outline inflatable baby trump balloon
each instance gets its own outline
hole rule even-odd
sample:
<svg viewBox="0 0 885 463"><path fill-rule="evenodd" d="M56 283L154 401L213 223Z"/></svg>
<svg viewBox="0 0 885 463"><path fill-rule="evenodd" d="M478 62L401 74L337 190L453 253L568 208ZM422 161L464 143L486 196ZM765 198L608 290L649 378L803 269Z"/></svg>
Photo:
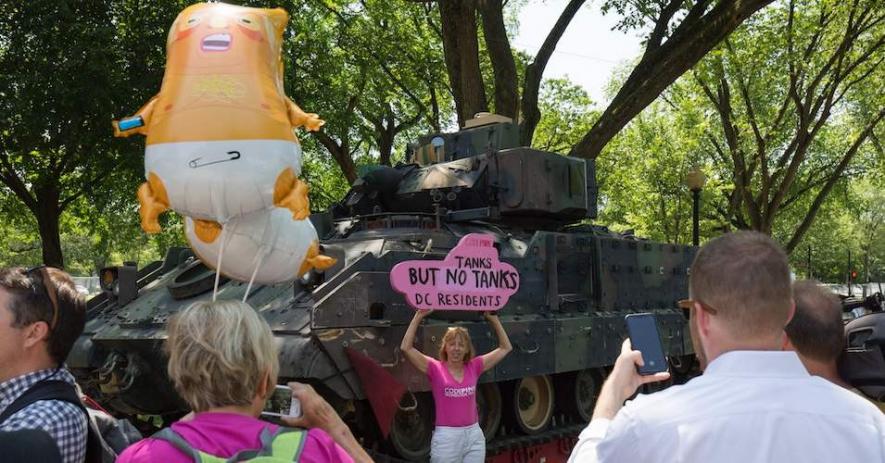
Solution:
<svg viewBox="0 0 885 463"><path fill-rule="evenodd" d="M146 135L145 166L146 181L138 190L142 228L149 233L159 232L158 215L168 208L195 219L197 232L207 240L216 238L225 222L237 216L276 206L288 208L295 219L305 219L309 213L307 186L297 178L301 172L301 148L293 130L302 126L311 131L317 131L323 123L316 114L306 113L284 94L280 42L289 17L283 9L260 9L215 3L193 5L180 12L168 34L166 68L160 91L133 116L114 122L115 135L125 137L136 133Z"/></svg>
<svg viewBox="0 0 885 463"><path fill-rule="evenodd" d="M191 247L204 263L213 268L220 267L219 272L229 277L242 281L271 284L292 280L303 275L311 269L324 270L335 264L336 259L320 254L317 233L310 220L294 220L289 210L281 208L272 208L233 218L225 226L222 238L207 243L198 236L192 219L186 217L185 225L186 235Z"/></svg>

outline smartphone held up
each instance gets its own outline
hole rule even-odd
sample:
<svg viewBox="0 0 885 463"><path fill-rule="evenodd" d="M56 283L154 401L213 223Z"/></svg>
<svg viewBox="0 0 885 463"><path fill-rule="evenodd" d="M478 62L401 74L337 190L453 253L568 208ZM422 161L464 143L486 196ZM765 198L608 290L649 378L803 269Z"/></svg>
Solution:
<svg viewBox="0 0 885 463"><path fill-rule="evenodd" d="M262 415L275 418L286 417L297 418L302 415L301 405L299 400L293 397L292 389L286 386L278 385L266 402Z"/></svg>
<svg viewBox="0 0 885 463"><path fill-rule="evenodd" d="M668 370L668 363L663 351L663 347L657 323L656 317L650 313L641 313L637 314L629 314L625 316L625 321L627 326L631 344L633 350L637 350L641 352L644 365L636 368L640 375L651 375Z"/></svg>

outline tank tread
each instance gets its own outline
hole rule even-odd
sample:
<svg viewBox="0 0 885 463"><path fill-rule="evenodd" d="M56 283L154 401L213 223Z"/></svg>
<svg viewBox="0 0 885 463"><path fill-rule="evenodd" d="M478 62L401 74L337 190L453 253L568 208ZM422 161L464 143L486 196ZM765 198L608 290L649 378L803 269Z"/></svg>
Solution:
<svg viewBox="0 0 885 463"><path fill-rule="evenodd" d="M543 444L550 441L570 437L576 437L588 424L573 424L554 428L534 435L516 435L500 438L496 438L487 444L487 456L492 456L506 451Z"/></svg>
<svg viewBox="0 0 885 463"><path fill-rule="evenodd" d="M572 424L553 428L535 435L517 435L502 437L497 437L487 444L486 453L487 459L506 452L510 452L519 449L526 449L535 446L539 446L554 441L564 439L568 439L571 444L568 449L563 449L570 451L577 439L578 435L588 424ZM405 463L410 461L401 458L373 450L367 448L367 452L371 456L376 463Z"/></svg>
<svg viewBox="0 0 885 463"><path fill-rule="evenodd" d="M372 459L376 463L409 463L409 460L407 460L385 454L371 449L366 449L367 452Z"/></svg>

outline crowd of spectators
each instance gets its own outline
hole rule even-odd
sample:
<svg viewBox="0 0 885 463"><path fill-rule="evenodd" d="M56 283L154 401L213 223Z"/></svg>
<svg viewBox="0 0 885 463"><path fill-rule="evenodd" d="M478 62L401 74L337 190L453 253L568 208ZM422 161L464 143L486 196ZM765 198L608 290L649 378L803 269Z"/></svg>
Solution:
<svg viewBox="0 0 885 463"><path fill-rule="evenodd" d="M769 236L753 232L736 232L714 239L700 249L691 267L689 299L679 302L688 319L693 346L703 374L685 383L650 394L636 394L641 385L667 379L669 373L641 376L635 367L642 365L642 355L626 341L597 399L592 418L572 451L569 462L782 462L885 461L885 414L840 378L837 363L845 345L840 301L815 281L792 282L785 253ZM367 462L371 459L332 407L307 384L289 383L293 396L301 401L302 417L283 417L283 427L258 418L278 379L278 356L270 327L257 311L241 301L196 302L170 320L166 346L169 378L192 412L167 428L124 449L117 462L186 462L215 457L224 459L268 454L302 462ZM0 269L0 455L37 461L73 463L101 461L94 444L95 430L64 361L85 325L85 305L69 276L60 270L41 267ZM497 317L488 317L501 342L498 350L472 360L472 344L455 330L440 347L441 362L411 350L410 363L441 369L439 384L459 383L448 365L455 358L463 382L475 362L477 375L504 358L511 346ZM463 422L437 422L439 432L454 426L465 435L458 438L458 450L438 441L434 461L445 461L452 454L459 461L482 461L484 446L475 451L467 438L474 433L474 414ZM420 313L402 344L411 349L415 330L425 314Z"/></svg>

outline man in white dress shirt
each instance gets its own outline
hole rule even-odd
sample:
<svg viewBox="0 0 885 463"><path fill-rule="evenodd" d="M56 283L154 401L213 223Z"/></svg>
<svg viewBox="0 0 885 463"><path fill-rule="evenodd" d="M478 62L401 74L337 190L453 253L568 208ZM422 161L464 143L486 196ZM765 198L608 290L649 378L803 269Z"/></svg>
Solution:
<svg viewBox="0 0 885 463"><path fill-rule="evenodd" d="M581 435L568 462L791 462L885 462L885 416L871 404L847 390L808 373L795 353L782 350L785 344L784 328L794 311L786 254L767 236L753 232L737 232L712 240L699 251L691 268L690 299L680 304L688 310L693 347L705 373L684 384L624 403L642 384L666 378L666 374L642 377L635 370L642 356L625 341L622 351L600 393L591 422Z"/></svg>

